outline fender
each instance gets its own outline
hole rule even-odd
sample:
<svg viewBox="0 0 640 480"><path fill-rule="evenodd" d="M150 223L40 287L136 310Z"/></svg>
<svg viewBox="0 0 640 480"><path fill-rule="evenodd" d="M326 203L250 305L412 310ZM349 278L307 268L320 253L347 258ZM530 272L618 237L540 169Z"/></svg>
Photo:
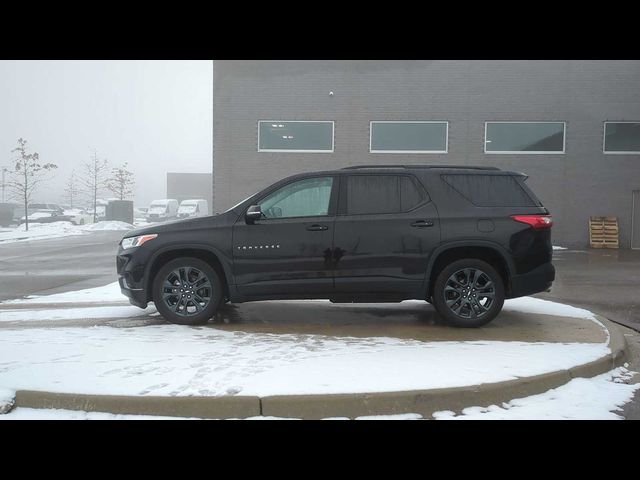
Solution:
<svg viewBox="0 0 640 480"><path fill-rule="evenodd" d="M162 247L153 253L145 267L144 278L144 291L147 292L148 290L150 279L150 271L156 260L161 254L175 250L190 249L188 248L195 249L205 250L216 256L220 262L224 271L225 279L230 290L233 284L234 284L231 264L232 260L219 249L209 244L193 243L178 243Z"/></svg>
<svg viewBox="0 0 640 480"><path fill-rule="evenodd" d="M500 255L507 267L509 277L512 278L515 273L515 266L508 250L498 243L481 239L476 240L464 240L448 242L435 248L431 254L427 266L426 273L422 288L424 295L427 295L429 290L429 281L435 263L440 255L451 249L463 247L477 247L490 248Z"/></svg>

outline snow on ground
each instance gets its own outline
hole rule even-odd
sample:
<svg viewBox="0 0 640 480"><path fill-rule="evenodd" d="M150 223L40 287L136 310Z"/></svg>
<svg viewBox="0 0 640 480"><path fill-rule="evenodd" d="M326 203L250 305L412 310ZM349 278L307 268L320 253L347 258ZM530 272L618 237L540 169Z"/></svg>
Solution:
<svg viewBox="0 0 640 480"><path fill-rule="evenodd" d="M127 318L145 316L155 313L156 309L152 306L144 310L134 306L128 305L126 306L113 306L91 307L71 308L49 309L34 309L0 310L0 322L31 321L43 321L97 319L120 318Z"/></svg>
<svg viewBox="0 0 640 480"><path fill-rule="evenodd" d="M128 303L127 297L122 294L118 282L114 282L107 285L94 288L73 291L50 295L32 295L22 299L11 300L0 303L0 305L7 304L19 304L42 303L52 304L59 303L83 303L106 302L122 301Z"/></svg>
<svg viewBox="0 0 640 480"><path fill-rule="evenodd" d="M555 244L552 248L554 249L552 250L567 250L567 248L565 247L559 246L555 246Z"/></svg>
<svg viewBox="0 0 640 480"><path fill-rule="evenodd" d="M588 310L564 304L532 297L522 297L518 298L505 300L503 308L504 311L516 311L526 313L551 315L578 318L583 318L596 321L595 315Z"/></svg>
<svg viewBox="0 0 640 480"><path fill-rule="evenodd" d="M13 404L15 395L15 391L0 387L0 416L5 413L9 411Z"/></svg>
<svg viewBox="0 0 640 480"><path fill-rule="evenodd" d="M135 228L133 225L125 222L117 221L102 221L95 223L79 227L86 231L127 231Z"/></svg>
<svg viewBox="0 0 640 480"><path fill-rule="evenodd" d="M624 368L619 368L591 379L581 378L574 379L565 385L538 395L513 400L500 406L494 405L486 408L478 407L468 407L459 415L449 411L434 412L433 418L448 420L542 420L560 419L565 420L612 420L624 418L615 413L632 399L634 394L640 387L640 383L628 384L633 374ZM76 419L99 420L139 420L184 419L177 417L145 416L139 415L122 415L94 412L17 408L5 415L0 415L0 420L44 419L57 420ZM367 416L357 417L356 420L416 420L424 418L419 414L409 413L407 414ZM287 418L275 417L251 417L247 420L281 420ZM347 417L332 417L324 420L347 420Z"/></svg>
<svg viewBox="0 0 640 480"><path fill-rule="evenodd" d="M12 229L0 231L0 244L32 240L40 240L80 235L86 235L96 231L126 231L135 228L133 225L123 222L113 221L104 221L86 225L75 225L66 221L58 221L60 222L42 223L29 223L29 231L25 231L25 226L23 225Z"/></svg>
<svg viewBox="0 0 640 480"><path fill-rule="evenodd" d="M63 221L48 223L29 223L29 231L25 231L25 226L23 225L13 229L0 232L0 243L10 243L29 240L38 240L63 237L75 235L84 235L89 233L78 226L74 225L69 222Z"/></svg>
<svg viewBox="0 0 640 480"><path fill-rule="evenodd" d="M101 394L186 396L304 394L391 391L453 387L503 381L568 368L594 360L611 352L606 344L502 342L498 341L428 342L381 337L373 338L332 337L317 335L284 335L222 331L209 327L188 327L173 325L154 325L142 327L120 328L107 327L4 330L0 336L0 385L16 390L22 389Z"/></svg>
<svg viewBox="0 0 640 480"><path fill-rule="evenodd" d="M456 415L452 412L436 412L433 416L437 419L487 420L508 419L516 420L535 419L574 419L605 420L620 419L624 418L612 412L619 409L633 398L634 392L640 389L640 383L632 384L625 384L635 374L621 367L608 373L591 378L576 378L564 385L541 394L513 400L500 406L494 405L487 408L477 407L471 407L464 409L461 415Z"/></svg>

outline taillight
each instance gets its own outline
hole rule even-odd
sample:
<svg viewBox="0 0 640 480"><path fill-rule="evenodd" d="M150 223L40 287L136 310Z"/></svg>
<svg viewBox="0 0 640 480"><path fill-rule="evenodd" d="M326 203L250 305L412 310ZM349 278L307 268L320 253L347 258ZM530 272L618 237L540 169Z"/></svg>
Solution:
<svg viewBox="0 0 640 480"><path fill-rule="evenodd" d="M553 224L551 215L514 215L510 217L516 221L527 224L531 226L536 230L540 229L544 229L551 228Z"/></svg>

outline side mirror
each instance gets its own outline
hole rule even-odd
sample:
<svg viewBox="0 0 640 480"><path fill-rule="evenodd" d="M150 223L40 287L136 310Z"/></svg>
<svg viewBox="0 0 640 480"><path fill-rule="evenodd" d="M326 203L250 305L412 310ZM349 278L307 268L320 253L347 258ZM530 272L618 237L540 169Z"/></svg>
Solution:
<svg viewBox="0 0 640 480"><path fill-rule="evenodd" d="M247 224L252 224L263 216L260 205L253 205L248 208L248 209L245 214L245 220Z"/></svg>

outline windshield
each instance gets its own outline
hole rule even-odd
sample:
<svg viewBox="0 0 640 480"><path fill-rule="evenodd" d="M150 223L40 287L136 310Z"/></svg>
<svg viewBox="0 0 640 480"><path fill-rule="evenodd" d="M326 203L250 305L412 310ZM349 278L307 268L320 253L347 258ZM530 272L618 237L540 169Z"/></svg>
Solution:
<svg viewBox="0 0 640 480"><path fill-rule="evenodd" d="M243 203L250 198L256 195L259 192L254 192L253 194L247 197L230 208L223 213L226 213L234 209Z"/></svg>
<svg viewBox="0 0 640 480"><path fill-rule="evenodd" d="M190 213L195 211L197 205L195 204L181 204L178 210L181 213Z"/></svg>

